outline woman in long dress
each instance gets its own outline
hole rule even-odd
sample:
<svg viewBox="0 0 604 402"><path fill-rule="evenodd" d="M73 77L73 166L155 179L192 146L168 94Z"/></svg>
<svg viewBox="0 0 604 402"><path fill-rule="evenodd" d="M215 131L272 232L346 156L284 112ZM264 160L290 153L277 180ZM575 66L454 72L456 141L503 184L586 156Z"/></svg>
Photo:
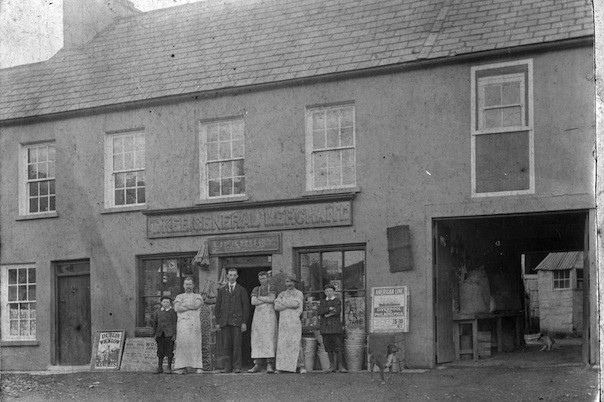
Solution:
<svg viewBox="0 0 604 402"><path fill-rule="evenodd" d="M176 296L174 303L174 308L178 316L177 325L177 332L175 350L175 369L177 374L185 374L188 372L193 372L202 373L203 364L202 357L202 339L201 330L200 311L203 304L203 300L201 295L193 292L194 284L194 279L191 277L187 277L183 285L185 292Z"/></svg>
<svg viewBox="0 0 604 402"><path fill-rule="evenodd" d="M306 373L304 366L304 360L300 358L301 349L302 327L300 318L303 308L303 293L295 288L295 278L289 277L284 281L287 289L279 294L274 303L275 309L280 312L279 317L278 342L277 343L276 364L277 372L281 371L296 372L296 368L300 366L300 373Z"/></svg>

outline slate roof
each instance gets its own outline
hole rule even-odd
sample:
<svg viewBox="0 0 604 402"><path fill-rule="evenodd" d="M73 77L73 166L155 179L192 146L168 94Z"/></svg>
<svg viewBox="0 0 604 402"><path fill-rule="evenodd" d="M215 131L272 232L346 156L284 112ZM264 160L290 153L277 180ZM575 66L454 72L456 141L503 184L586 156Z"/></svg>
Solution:
<svg viewBox="0 0 604 402"><path fill-rule="evenodd" d="M583 269L583 252L576 251L574 252L563 252L549 253L539 265L534 270L545 270L549 271L560 270L567 270L575 268Z"/></svg>
<svg viewBox="0 0 604 402"><path fill-rule="evenodd" d="M47 62L0 70L0 121L213 90L296 79L484 51L584 37L594 37L591 0L206 0L199 2L140 14L118 20L86 45L77 49L63 49Z"/></svg>

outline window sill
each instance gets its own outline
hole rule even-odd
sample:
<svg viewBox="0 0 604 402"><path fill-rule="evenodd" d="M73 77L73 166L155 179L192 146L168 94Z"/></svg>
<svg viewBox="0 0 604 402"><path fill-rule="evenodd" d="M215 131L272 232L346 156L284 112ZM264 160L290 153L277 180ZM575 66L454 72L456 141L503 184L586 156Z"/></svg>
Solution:
<svg viewBox="0 0 604 402"><path fill-rule="evenodd" d="M23 221L40 219L57 218L58 218L58 214L55 210L55 212L42 213L38 214L24 215L19 216L14 220L19 221Z"/></svg>
<svg viewBox="0 0 604 402"><path fill-rule="evenodd" d="M1 347L14 347L33 346L39 346L40 342L39 341L31 340L16 340L12 341L1 341L0 344Z"/></svg>
<svg viewBox="0 0 604 402"><path fill-rule="evenodd" d="M301 197L310 197L319 195L332 194L338 194L361 193L361 187L348 187L346 188L331 189L319 190L307 190Z"/></svg>
<svg viewBox="0 0 604 402"><path fill-rule="evenodd" d="M223 197L214 199L209 199L199 200L194 204L198 205L217 204L235 202L240 202L247 201L249 200L249 196L245 195L240 195L242 196L227 197Z"/></svg>
<svg viewBox="0 0 604 402"><path fill-rule="evenodd" d="M514 196L531 195L535 194L534 189L530 189L526 190L516 190L496 192L475 193L471 194L472 198L495 197L505 197Z"/></svg>
<svg viewBox="0 0 604 402"><path fill-rule="evenodd" d="M105 208L102 212L101 210L101 214L110 214L119 213L136 212L141 211L149 209L149 206L147 204L143 205L128 206L122 207L115 207Z"/></svg>

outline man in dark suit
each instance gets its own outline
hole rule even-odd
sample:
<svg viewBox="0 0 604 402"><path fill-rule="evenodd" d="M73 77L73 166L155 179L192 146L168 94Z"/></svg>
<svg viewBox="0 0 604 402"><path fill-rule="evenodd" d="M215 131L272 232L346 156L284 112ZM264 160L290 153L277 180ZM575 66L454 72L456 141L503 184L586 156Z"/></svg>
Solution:
<svg viewBox="0 0 604 402"><path fill-rule="evenodd" d="M233 368L235 373L240 373L242 364L242 333L246 331L250 307L250 303L247 292L243 287L236 283L238 276L237 269L228 269L227 276L228 284L222 288L218 290L215 309L217 328L219 330L225 357L223 373L229 373Z"/></svg>

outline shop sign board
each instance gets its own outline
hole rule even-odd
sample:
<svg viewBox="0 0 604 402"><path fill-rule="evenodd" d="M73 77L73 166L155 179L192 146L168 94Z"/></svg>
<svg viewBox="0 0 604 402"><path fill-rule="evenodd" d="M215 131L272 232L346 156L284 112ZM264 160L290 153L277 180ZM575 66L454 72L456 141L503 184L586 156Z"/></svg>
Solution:
<svg viewBox="0 0 604 402"><path fill-rule="evenodd" d="M269 234L262 234L222 238L212 238L208 240L209 254L212 256L231 255L244 254L248 255L253 254L281 254L281 233L271 233Z"/></svg>
<svg viewBox="0 0 604 402"><path fill-rule="evenodd" d="M262 206L233 210L221 210L195 211L147 215L147 238L153 238L213 235L220 234L317 228L324 227L347 226L352 225L352 204L350 200L341 201L289 204L278 206Z"/></svg>
<svg viewBox="0 0 604 402"><path fill-rule="evenodd" d="M157 367L157 345L155 339L151 337L145 338L140 337L136 338L130 338L126 340L121 368L122 371L142 371L149 372Z"/></svg>
<svg viewBox="0 0 604 402"><path fill-rule="evenodd" d="M407 286L389 286L387 287L376 287L372 288L371 333L377 333L404 332L409 332L409 295Z"/></svg>

